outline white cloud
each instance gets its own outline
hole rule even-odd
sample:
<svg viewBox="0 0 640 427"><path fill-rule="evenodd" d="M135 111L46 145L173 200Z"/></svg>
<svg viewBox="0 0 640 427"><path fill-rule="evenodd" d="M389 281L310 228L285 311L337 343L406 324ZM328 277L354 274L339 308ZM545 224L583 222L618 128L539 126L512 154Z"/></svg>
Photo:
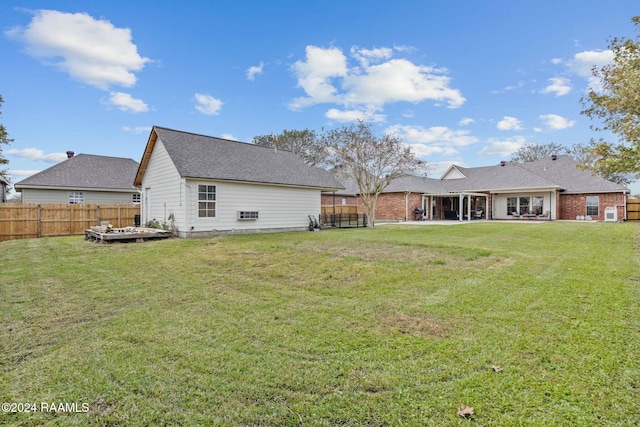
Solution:
<svg viewBox="0 0 640 427"><path fill-rule="evenodd" d="M568 63L569 69L574 73L588 80L591 88L598 90L601 86L600 81L592 75L593 66L599 69L613 61L613 52L609 50L595 50L593 51L584 51L576 54Z"/></svg>
<svg viewBox="0 0 640 427"><path fill-rule="evenodd" d="M145 133L150 133L152 128L153 127L146 126L130 127L126 126L121 129L124 131L130 133L138 134Z"/></svg>
<svg viewBox="0 0 640 427"><path fill-rule="evenodd" d="M557 96L562 96L568 94L572 88L570 80L566 78L562 77L557 77L548 79L549 85L539 92L546 94L554 94Z"/></svg>
<svg viewBox="0 0 640 427"><path fill-rule="evenodd" d="M547 114L545 115L540 115L539 118L544 124L547 127L554 130L560 130L568 128L573 126L576 123L561 116L553 114Z"/></svg>
<svg viewBox="0 0 640 427"><path fill-rule="evenodd" d="M196 105L196 110L206 115L218 115L223 103L222 101L209 95L196 93L195 95Z"/></svg>
<svg viewBox="0 0 640 427"><path fill-rule="evenodd" d="M13 169L9 169L8 173L12 176L17 177L28 177L36 174L37 173L41 172L41 170L31 170ZM66 159L66 154L65 157Z"/></svg>
<svg viewBox="0 0 640 427"><path fill-rule="evenodd" d="M138 54L136 45L132 43L131 31L127 28L117 28L106 20L98 20L85 13L68 13L51 10L38 10L29 24L25 27L15 27L5 32L9 36L15 38L25 44L27 53L32 56L69 74L72 78L101 89L108 89L112 84L131 88L136 82L135 72L141 70L150 60Z"/></svg>
<svg viewBox="0 0 640 427"><path fill-rule="evenodd" d="M436 153L447 155L453 155L457 153L459 147L464 147L478 142L477 138L470 135L468 130L453 130L446 127L435 127L425 128L420 126L394 125L386 128L385 133L396 135L403 139L406 143L410 145L419 156L428 155Z"/></svg>
<svg viewBox="0 0 640 427"><path fill-rule="evenodd" d="M221 135L221 138L229 140L238 141L238 140L235 136L231 134L226 134L226 133Z"/></svg>
<svg viewBox="0 0 640 427"><path fill-rule="evenodd" d="M7 149L5 153L16 157L31 160L40 160L51 163L57 163L68 158L65 152L57 152L45 154L43 150L35 148L31 148L19 149L11 148L13 149ZM15 173L15 171L11 173Z"/></svg>
<svg viewBox="0 0 640 427"><path fill-rule="evenodd" d="M450 108L460 107L466 100L458 90L449 88L450 79L443 74L444 70L437 70L431 67L416 65L404 59L393 59L384 63L368 67L365 74L347 76L344 81L344 86L348 91L344 97L345 102L350 103L362 104L375 108L381 108L384 104L402 101L416 103L429 99L439 101L447 102Z"/></svg>
<svg viewBox="0 0 640 427"><path fill-rule="evenodd" d="M475 121L475 120L471 118L464 118L460 120L458 124L461 126L465 126L469 125L476 122Z"/></svg>
<svg viewBox="0 0 640 427"><path fill-rule="evenodd" d="M347 59L340 49L336 48L331 48L325 49L314 46L306 46L306 61L296 61L292 67L298 79L298 87L302 88L308 96L294 99L290 105L292 109L296 110L319 103L338 102L337 90L331 83L331 78L340 77L345 77L347 74Z"/></svg>
<svg viewBox="0 0 640 427"><path fill-rule="evenodd" d="M500 130L522 130L523 128L520 120L514 117L506 116L502 119L502 120L497 123L497 128Z"/></svg>
<svg viewBox="0 0 640 427"><path fill-rule="evenodd" d="M385 120L385 116L371 112L367 112L358 110L339 110L334 108L328 110L324 115L329 119L334 120L340 122L350 122L359 120L371 122L381 122Z"/></svg>
<svg viewBox="0 0 640 427"><path fill-rule="evenodd" d="M382 60L391 58L393 54L393 49L389 48L362 49L355 46L351 48L351 56L358 60L363 67L367 67L370 62L379 62Z"/></svg>
<svg viewBox="0 0 640 427"><path fill-rule="evenodd" d="M478 153L478 155L489 156L498 156L505 157L510 155L526 144L526 139L522 136L517 135L506 139L501 139L489 138L489 144L481 149Z"/></svg>
<svg viewBox="0 0 640 427"><path fill-rule="evenodd" d="M419 143L413 143L411 144L407 144L413 151L416 156L420 158L424 158L436 154L447 156L452 156L458 154L458 149L451 147L438 146Z"/></svg>
<svg viewBox="0 0 640 427"><path fill-rule="evenodd" d="M254 80L256 75L262 74L263 70L264 64L262 61L258 66L252 66L247 69L247 79L252 81Z"/></svg>
<svg viewBox="0 0 640 427"><path fill-rule="evenodd" d="M135 113L146 112L149 110L148 105L141 100L133 98L130 94L121 92L111 92L107 104L115 106L122 111Z"/></svg>
<svg viewBox="0 0 640 427"><path fill-rule="evenodd" d="M450 87L450 79L446 74L446 69L417 65L405 59L392 59L392 53L401 49L379 48L370 50L353 47L350 52L359 65L349 65L348 59L340 48L332 47L327 49L314 46L307 46L305 60L297 61L292 68L298 80L298 86L304 90L307 96L294 99L288 106L293 109L299 109L313 105L325 103L331 103L343 106L350 110L356 110L381 111L386 103L407 102L417 103L427 100L432 100L446 103L449 108L459 107L466 101L459 90Z"/></svg>

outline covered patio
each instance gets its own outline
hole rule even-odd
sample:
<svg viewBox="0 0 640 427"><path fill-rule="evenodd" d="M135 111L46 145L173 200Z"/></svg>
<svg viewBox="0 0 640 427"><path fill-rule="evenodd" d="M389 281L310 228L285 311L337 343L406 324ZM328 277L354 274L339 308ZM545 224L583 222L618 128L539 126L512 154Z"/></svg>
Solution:
<svg viewBox="0 0 640 427"><path fill-rule="evenodd" d="M423 220L441 220L470 221L474 219L491 219L489 207L489 195L484 193L464 192L458 192L454 193L423 194Z"/></svg>

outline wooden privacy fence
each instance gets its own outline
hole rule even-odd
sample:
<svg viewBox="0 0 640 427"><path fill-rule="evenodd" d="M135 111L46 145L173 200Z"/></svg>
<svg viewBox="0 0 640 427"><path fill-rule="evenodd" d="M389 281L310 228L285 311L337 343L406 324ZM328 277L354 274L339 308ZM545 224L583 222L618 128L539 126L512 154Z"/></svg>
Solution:
<svg viewBox="0 0 640 427"><path fill-rule="evenodd" d="M640 220L640 198L630 198L628 199L627 200L627 220Z"/></svg>
<svg viewBox="0 0 640 427"><path fill-rule="evenodd" d="M348 214L357 214L357 205L335 205L337 206L329 205L321 205L321 215L325 215Z"/></svg>
<svg viewBox="0 0 640 427"><path fill-rule="evenodd" d="M31 203L23 204L5 203L0 205L0 241L6 240L58 236L83 235L84 230L92 226L98 225L102 222L108 222L114 227L121 227L134 226L135 216L140 214L140 204L41 204Z"/></svg>

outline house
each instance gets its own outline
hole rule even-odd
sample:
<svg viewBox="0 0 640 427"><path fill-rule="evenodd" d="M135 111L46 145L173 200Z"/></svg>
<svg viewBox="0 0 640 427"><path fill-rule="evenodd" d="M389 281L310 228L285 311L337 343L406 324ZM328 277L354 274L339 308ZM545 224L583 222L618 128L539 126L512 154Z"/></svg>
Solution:
<svg viewBox="0 0 640 427"><path fill-rule="evenodd" d="M34 203L113 204L140 203L140 194L137 189L132 186L139 165L134 159L84 154L74 155L73 151L67 151L67 159L51 167L33 175L15 184L14 187L17 192L21 192L22 203Z"/></svg>
<svg viewBox="0 0 640 427"><path fill-rule="evenodd" d="M142 191L142 223L155 219L160 222L166 221L173 224L179 237L194 237L214 235L221 233L302 230L308 227L310 215L317 216L320 211L322 191L337 191L343 187L327 170L307 165L293 152L154 126L151 132L133 184Z"/></svg>
<svg viewBox="0 0 640 427"><path fill-rule="evenodd" d="M8 186L9 184L7 180L1 175L0 176L0 203L3 203L7 201Z"/></svg>
<svg viewBox="0 0 640 427"><path fill-rule="evenodd" d="M438 179L414 176L404 176L393 181L378 198L375 220L450 219L461 220L477 218L492 219L534 218L539 219L563 219L590 218L594 220L604 220L607 207L619 219L625 218L628 189L620 185L603 179L586 170L580 169L571 156L553 156L528 163L512 163L502 162L496 166L466 168L453 165ZM340 204L362 203L357 200L357 188L348 182L344 191L323 195L323 205ZM422 211L418 217L413 213L416 208ZM359 207L359 212L364 212L364 207Z"/></svg>

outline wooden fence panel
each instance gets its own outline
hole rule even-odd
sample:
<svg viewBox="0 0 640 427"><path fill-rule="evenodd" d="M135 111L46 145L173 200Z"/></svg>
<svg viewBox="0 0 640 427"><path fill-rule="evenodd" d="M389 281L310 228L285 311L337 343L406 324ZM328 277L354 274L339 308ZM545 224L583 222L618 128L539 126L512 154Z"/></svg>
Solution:
<svg viewBox="0 0 640 427"><path fill-rule="evenodd" d="M11 204L5 203L0 205L0 241L4 240L34 238L39 236L39 229L38 212L39 208L37 204Z"/></svg>
<svg viewBox="0 0 640 427"><path fill-rule="evenodd" d="M85 229L105 221L118 228L134 225L134 216L140 214L140 205L126 204L107 204L103 205L93 204L23 204L5 203L0 205L0 241L5 240L55 236L82 235Z"/></svg>
<svg viewBox="0 0 640 427"><path fill-rule="evenodd" d="M140 215L140 205L129 205L122 204L118 205L100 205L100 208L98 212L98 222L109 222L114 227L119 228L131 226L135 225L134 218L135 220L135 215Z"/></svg>
<svg viewBox="0 0 640 427"><path fill-rule="evenodd" d="M640 220L640 198L629 198L631 199L627 199L627 220Z"/></svg>
<svg viewBox="0 0 640 427"><path fill-rule="evenodd" d="M332 205L322 205L321 208L321 215L328 215L351 214L357 214L357 205L336 205L335 207Z"/></svg>

